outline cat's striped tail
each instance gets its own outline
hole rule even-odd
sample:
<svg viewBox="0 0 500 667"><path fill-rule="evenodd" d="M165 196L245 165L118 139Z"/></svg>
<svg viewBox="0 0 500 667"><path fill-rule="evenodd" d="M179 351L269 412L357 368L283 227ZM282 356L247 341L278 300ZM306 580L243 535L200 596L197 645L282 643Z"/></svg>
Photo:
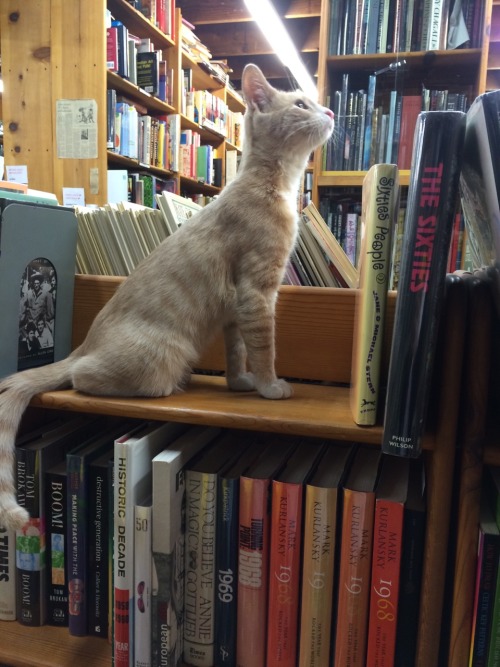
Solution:
<svg viewBox="0 0 500 667"><path fill-rule="evenodd" d="M71 373L72 359L68 358L62 361L35 369L31 369L9 376L0 382L0 526L10 529L19 529L25 524L29 517L27 511L18 505L16 499L14 464L15 458L15 438L23 415L32 397L41 392L71 387Z"/></svg>

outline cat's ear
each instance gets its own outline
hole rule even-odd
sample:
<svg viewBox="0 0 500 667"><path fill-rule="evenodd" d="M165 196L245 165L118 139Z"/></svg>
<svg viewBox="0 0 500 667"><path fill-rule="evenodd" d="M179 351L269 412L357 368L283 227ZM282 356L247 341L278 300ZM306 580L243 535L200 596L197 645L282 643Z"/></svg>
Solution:
<svg viewBox="0 0 500 667"><path fill-rule="evenodd" d="M242 78L242 91L246 102L249 108L253 109L257 109L263 112L267 110L270 106L276 90L269 84L261 71L255 64L249 64L244 67Z"/></svg>

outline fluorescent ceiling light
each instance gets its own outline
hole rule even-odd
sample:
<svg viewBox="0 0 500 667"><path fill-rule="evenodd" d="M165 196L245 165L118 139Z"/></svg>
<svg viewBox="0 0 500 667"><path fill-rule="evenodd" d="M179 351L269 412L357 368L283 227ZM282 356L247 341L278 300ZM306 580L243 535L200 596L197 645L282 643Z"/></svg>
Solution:
<svg viewBox="0 0 500 667"><path fill-rule="evenodd" d="M244 0L246 6L265 37L283 64L288 68L302 90L310 97L314 99L318 98L317 87L303 63L290 37L274 7L270 0Z"/></svg>

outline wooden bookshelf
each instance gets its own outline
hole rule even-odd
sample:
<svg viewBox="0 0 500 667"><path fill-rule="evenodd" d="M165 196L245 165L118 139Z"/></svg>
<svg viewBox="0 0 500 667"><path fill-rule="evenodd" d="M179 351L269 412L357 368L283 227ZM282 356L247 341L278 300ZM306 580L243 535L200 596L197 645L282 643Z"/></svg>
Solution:
<svg viewBox="0 0 500 667"><path fill-rule="evenodd" d="M383 426L357 427L351 419L348 404L350 364L355 297L355 290L281 287L277 306L277 350L279 375L316 381L314 384L294 382L295 395L286 401L267 401L249 393L232 393L227 390L222 377L196 374L184 393L160 399L95 398L72 391L50 392L35 397L31 405L41 408L177 421L311 436L380 445ZM441 335L442 346L436 367L436 419L430 419L431 428L424 444L428 483L428 512L426 545L419 626L418 667L438 666L438 661L453 477L453 467L463 346L465 307L461 290L449 293L443 312L444 324ZM0 662L33 667L66 664L91 664L99 667L110 664L110 648L106 641L88 638L81 640L68 636L67 631L46 627L33 630L15 623L1 623ZM82 340L95 314L112 295L123 279L86 276L76 276L74 318L74 346ZM223 364L221 341L216 341L199 364L201 369L221 370ZM395 298L393 293L389 297L386 345L390 345ZM388 356L386 352L382 372L387 373Z"/></svg>

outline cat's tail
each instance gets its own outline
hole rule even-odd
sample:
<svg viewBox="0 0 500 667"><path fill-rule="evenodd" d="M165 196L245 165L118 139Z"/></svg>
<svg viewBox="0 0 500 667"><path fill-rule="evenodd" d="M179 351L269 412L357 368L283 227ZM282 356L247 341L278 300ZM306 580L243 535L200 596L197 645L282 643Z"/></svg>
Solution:
<svg viewBox="0 0 500 667"><path fill-rule="evenodd" d="M14 466L15 454L15 438L24 412L33 396L41 392L71 387L71 370L73 359L69 357L59 362L38 368L28 370L9 376L0 382L0 527L12 529L20 529L29 518L27 511L18 505L16 499Z"/></svg>

